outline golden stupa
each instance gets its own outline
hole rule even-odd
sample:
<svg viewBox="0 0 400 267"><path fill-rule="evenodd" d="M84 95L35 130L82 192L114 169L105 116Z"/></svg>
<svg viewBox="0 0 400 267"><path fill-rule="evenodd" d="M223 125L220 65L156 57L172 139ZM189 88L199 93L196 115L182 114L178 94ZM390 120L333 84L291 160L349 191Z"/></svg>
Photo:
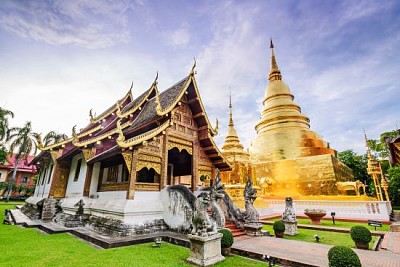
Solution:
<svg viewBox="0 0 400 267"><path fill-rule="evenodd" d="M243 183L249 174L253 181L261 190L260 195L266 197L284 197L289 195L301 199L304 195L309 199L313 199L309 196L337 196L340 192L337 187L342 183L354 180L352 170L337 159L335 150L316 133L310 130L310 120L306 115L302 114L300 106L293 102L294 97L289 88L282 80L282 76L275 57L273 44L271 40L271 66L269 74L269 83L266 89L260 121L255 126L257 134L256 138L252 143L249 150L250 162L247 161L247 154L240 143L233 125L232 114L232 106L230 102L230 119L227 138L222 148L222 153L234 166L232 171L224 173L223 176L227 184L234 184ZM345 194L359 195L356 187L353 193L346 190ZM235 178L244 174L246 177ZM243 169L237 169L236 164ZM245 166L248 171L243 171Z"/></svg>
<svg viewBox="0 0 400 267"><path fill-rule="evenodd" d="M228 132L225 138L225 142L222 147L221 151L225 158L230 162L232 167L231 171L221 172L221 181L225 184L225 188L228 193L232 198L237 199L241 199L243 196L243 192L248 176L248 171L250 167L250 156L248 152L244 150L244 148L240 141L234 126L232 111L232 100L230 95L229 110L229 119Z"/></svg>

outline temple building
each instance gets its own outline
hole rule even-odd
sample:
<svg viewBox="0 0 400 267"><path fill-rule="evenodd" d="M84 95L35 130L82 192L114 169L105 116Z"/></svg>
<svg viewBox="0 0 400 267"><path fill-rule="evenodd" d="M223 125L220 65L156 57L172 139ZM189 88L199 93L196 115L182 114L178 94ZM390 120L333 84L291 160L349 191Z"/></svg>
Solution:
<svg viewBox="0 0 400 267"><path fill-rule="evenodd" d="M157 85L158 76L147 91L134 99L130 89L127 94L100 115L96 116L90 110L90 123L78 133L73 126L72 137L59 143L44 147L39 139L38 141L41 153L31 162L39 166L40 173L34 197L29 200L33 204L44 198L60 199L63 210L72 214L77 210L76 204L82 199L84 203L85 213L100 216L110 216L130 224L141 223L162 218L162 207L160 192L166 185L185 185L193 191L205 181L215 177L216 169L229 170L230 165L215 144L212 137L218 132L210 123L199 93L194 73L195 64L189 75L160 94Z"/></svg>
<svg viewBox="0 0 400 267"><path fill-rule="evenodd" d="M396 165L400 167L400 130L398 130L398 135L395 137L385 137L385 141L388 147L390 154L390 162L392 165Z"/></svg>
<svg viewBox="0 0 400 267"><path fill-rule="evenodd" d="M233 166L239 165L243 167L239 172L235 168L223 175L229 178L231 183L243 183L243 179L247 179L249 173L251 177L262 190L262 196L288 196L297 197L313 195L338 195L337 183L354 180L352 170L337 159L335 150L316 133L310 130L310 120L306 115L302 114L300 106L293 102L294 97L289 88L283 81L274 52L274 48L271 40L271 63L269 75L269 83L266 89L260 120L255 127L257 134L249 149L250 155L250 161L248 161L248 154L244 151L234 128L232 118L232 107L230 103L230 120L227 135L222 149L223 153ZM247 172L243 169L247 165Z"/></svg>

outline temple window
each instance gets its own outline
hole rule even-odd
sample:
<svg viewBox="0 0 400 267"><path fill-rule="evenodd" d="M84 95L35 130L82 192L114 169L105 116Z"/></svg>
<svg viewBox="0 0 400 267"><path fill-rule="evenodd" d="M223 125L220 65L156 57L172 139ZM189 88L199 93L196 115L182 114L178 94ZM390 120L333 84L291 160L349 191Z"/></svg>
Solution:
<svg viewBox="0 0 400 267"><path fill-rule="evenodd" d="M79 176L82 162L82 158L80 158L77 162L76 170L75 171L74 182L78 181Z"/></svg>
<svg viewBox="0 0 400 267"><path fill-rule="evenodd" d="M137 174L137 182L148 183L158 183L159 181L159 176L152 167L149 169L145 167L138 171Z"/></svg>
<svg viewBox="0 0 400 267"><path fill-rule="evenodd" d="M28 177L24 177L26 176L22 177L21 183L22 183L26 184L28 181Z"/></svg>
<svg viewBox="0 0 400 267"><path fill-rule="evenodd" d="M126 164L117 164L119 165L103 166L101 167L100 174L100 178L103 184L116 183L127 182L129 179L129 172L125 165Z"/></svg>

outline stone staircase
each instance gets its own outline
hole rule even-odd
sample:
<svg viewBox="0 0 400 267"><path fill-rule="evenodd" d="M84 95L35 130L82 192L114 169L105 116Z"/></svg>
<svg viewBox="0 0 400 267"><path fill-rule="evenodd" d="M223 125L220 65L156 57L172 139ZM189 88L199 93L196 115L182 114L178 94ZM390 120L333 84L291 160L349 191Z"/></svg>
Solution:
<svg viewBox="0 0 400 267"><path fill-rule="evenodd" d="M226 220L225 227L226 228L228 228L232 233L234 238L235 237L246 235L246 234L242 229L238 228L232 223L230 221Z"/></svg>
<svg viewBox="0 0 400 267"><path fill-rule="evenodd" d="M51 222L56 213L57 209L56 207L57 201L58 200L54 199L53 199L48 198L44 199L42 211L41 218L43 222Z"/></svg>

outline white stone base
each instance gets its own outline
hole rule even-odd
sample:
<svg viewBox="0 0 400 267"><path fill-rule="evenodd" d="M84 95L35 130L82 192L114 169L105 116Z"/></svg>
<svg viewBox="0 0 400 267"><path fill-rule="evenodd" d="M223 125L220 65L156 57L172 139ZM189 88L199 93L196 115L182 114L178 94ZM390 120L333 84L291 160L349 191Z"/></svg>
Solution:
<svg viewBox="0 0 400 267"><path fill-rule="evenodd" d="M304 211L306 209L324 209L327 214L324 218L331 219L330 213L335 211L337 219L360 220L376 220L389 223L390 219L391 206L390 202L380 201L345 201L339 200L335 201L329 200L293 200L293 206L295 209L296 216L305 216ZM285 201L283 200L263 199L261 205L266 207L264 208L257 208L260 217L269 215L282 214L285 209Z"/></svg>
<svg viewBox="0 0 400 267"><path fill-rule="evenodd" d="M203 237L189 234L188 236L191 245L190 250L190 257L186 260L189 262L201 266L207 266L212 265L225 259L221 254L221 239L223 235L221 233L217 233L211 236Z"/></svg>
<svg viewBox="0 0 400 267"><path fill-rule="evenodd" d="M244 229L247 235L257 236L261 236L264 234L261 231L261 230L263 226L261 223L248 223L243 225L244 227Z"/></svg>
<svg viewBox="0 0 400 267"><path fill-rule="evenodd" d="M284 234L287 235L296 235L298 234L297 227L297 222L289 222L283 221L285 226L285 230Z"/></svg>

